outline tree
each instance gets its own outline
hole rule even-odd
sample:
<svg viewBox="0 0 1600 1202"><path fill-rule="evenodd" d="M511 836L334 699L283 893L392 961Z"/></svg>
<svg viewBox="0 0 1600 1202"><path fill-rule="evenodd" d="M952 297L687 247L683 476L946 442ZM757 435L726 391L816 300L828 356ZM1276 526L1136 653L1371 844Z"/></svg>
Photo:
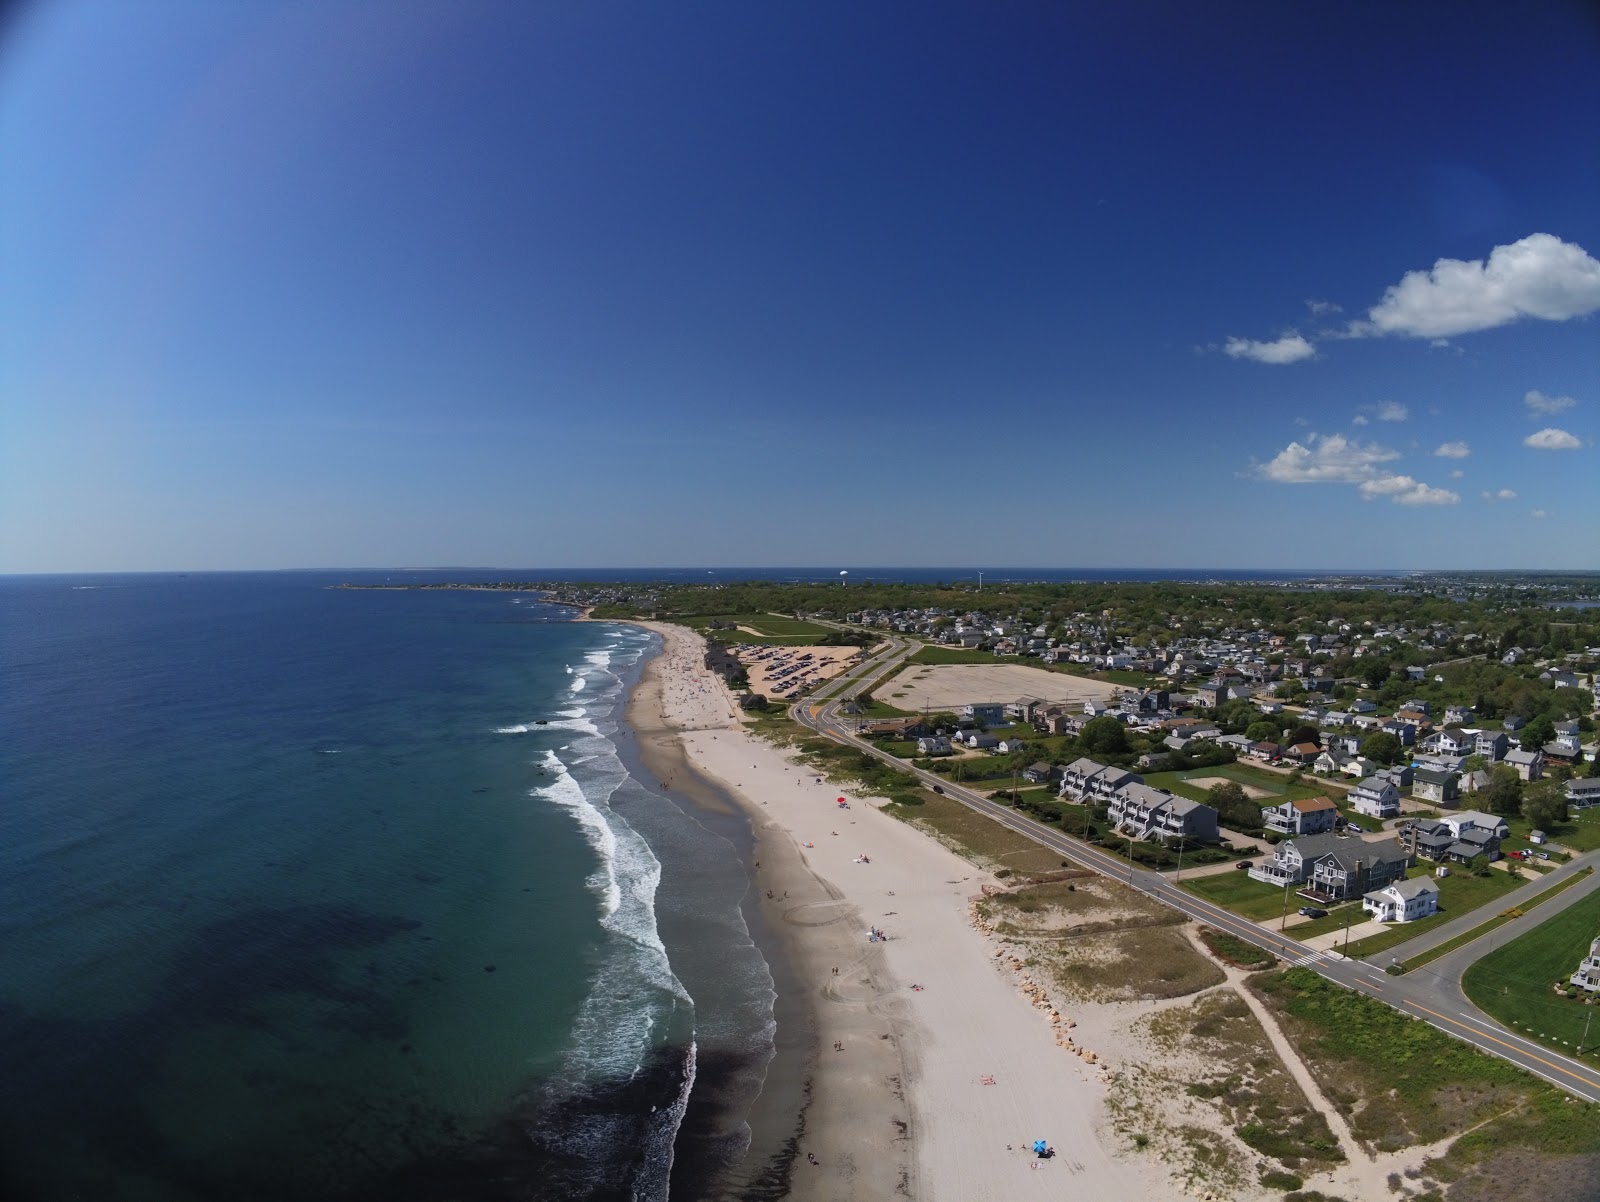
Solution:
<svg viewBox="0 0 1600 1202"><path fill-rule="evenodd" d="M1251 742L1270 742L1276 740L1280 732L1277 724L1267 720L1260 720L1250 724L1244 733Z"/></svg>
<svg viewBox="0 0 1600 1202"><path fill-rule="evenodd" d="M1377 731L1367 736L1360 745L1360 751L1363 756L1386 765L1391 765L1401 758L1403 747L1397 735L1387 731Z"/></svg>
<svg viewBox="0 0 1600 1202"><path fill-rule="evenodd" d="M1587 777L1600 777L1600 752L1597 752L1589 764L1587 772Z"/></svg>
<svg viewBox="0 0 1600 1202"><path fill-rule="evenodd" d="M1392 670L1390 665L1387 661L1380 659L1368 659L1362 670L1362 675L1369 687L1376 689L1380 687L1389 679Z"/></svg>
<svg viewBox="0 0 1600 1202"><path fill-rule="evenodd" d="M1514 770L1502 764L1492 771L1490 783L1484 792L1485 803L1491 812L1503 816L1515 815L1521 811L1522 783Z"/></svg>
<svg viewBox="0 0 1600 1202"><path fill-rule="evenodd" d="M1080 734L1080 741L1091 754L1114 755L1127 753L1129 747L1126 729L1121 720L1108 716L1103 716L1087 722Z"/></svg>
<svg viewBox="0 0 1600 1202"><path fill-rule="evenodd" d="M1525 750L1538 750L1555 739L1554 723L1547 717L1542 715L1531 719L1519 734L1521 748Z"/></svg>
<svg viewBox="0 0 1600 1202"><path fill-rule="evenodd" d="M1522 816L1536 829L1549 830L1557 824L1566 820L1567 812L1564 790L1557 781L1538 781L1525 789L1521 809Z"/></svg>
<svg viewBox="0 0 1600 1202"><path fill-rule="evenodd" d="M1314 727L1308 725L1298 727L1289 734L1286 739L1286 745L1291 747L1304 743L1310 743L1316 746L1321 747L1321 740L1319 731Z"/></svg>
<svg viewBox="0 0 1600 1202"><path fill-rule="evenodd" d="M1240 785L1231 781L1224 781L1212 787L1208 794L1208 803L1217 811L1220 824L1234 830L1253 831L1262 829L1261 806L1250 800Z"/></svg>

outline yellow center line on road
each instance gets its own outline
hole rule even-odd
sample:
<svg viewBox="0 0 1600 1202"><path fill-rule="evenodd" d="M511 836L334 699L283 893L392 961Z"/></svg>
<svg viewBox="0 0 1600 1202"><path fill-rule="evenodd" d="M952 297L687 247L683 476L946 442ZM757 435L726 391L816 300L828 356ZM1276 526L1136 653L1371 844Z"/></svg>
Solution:
<svg viewBox="0 0 1600 1202"><path fill-rule="evenodd" d="M1533 1053L1524 1051L1514 1045L1489 1034L1475 1030L1464 1023L1414 1002L1403 1000L1401 1004L1410 1006L1459 1028L1478 1038L1487 1039L1515 1053L1525 1056L1592 1088L1597 1084L1593 1076L1586 1077Z"/></svg>

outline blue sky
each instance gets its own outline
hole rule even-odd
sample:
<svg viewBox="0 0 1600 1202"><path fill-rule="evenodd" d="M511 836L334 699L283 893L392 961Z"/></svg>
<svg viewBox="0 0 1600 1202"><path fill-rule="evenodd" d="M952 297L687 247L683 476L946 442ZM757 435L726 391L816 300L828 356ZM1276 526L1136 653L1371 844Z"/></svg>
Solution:
<svg viewBox="0 0 1600 1202"><path fill-rule="evenodd" d="M483 563L535 567L741 564L1600 568L1600 23L1583 4L1241 5L239 3L67 1L23 8L0 42L0 572Z"/></svg>

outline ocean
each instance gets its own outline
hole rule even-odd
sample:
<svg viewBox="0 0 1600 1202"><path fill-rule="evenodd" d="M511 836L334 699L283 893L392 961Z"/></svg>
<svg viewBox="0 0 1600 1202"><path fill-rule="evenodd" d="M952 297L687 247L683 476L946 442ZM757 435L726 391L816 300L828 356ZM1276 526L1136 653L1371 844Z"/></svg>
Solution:
<svg viewBox="0 0 1600 1202"><path fill-rule="evenodd" d="M0 1196L19 1202L80 1198L119 1202L406 1199L655 1199L704 1197L745 1150L744 1116L774 1051L773 972L746 909L748 829L738 817L697 810L647 779L620 711L655 637L633 626L569 621L570 610L499 592L330 589L336 581L379 583L392 573L292 573L0 579L0 757Z"/></svg>

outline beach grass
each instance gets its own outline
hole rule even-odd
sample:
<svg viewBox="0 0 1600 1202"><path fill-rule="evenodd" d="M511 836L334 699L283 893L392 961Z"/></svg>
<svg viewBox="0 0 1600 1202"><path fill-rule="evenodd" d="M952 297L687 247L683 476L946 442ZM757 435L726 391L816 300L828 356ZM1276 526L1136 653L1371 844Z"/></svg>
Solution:
<svg viewBox="0 0 1600 1202"><path fill-rule="evenodd" d="M1340 1163L1346 1159L1324 1117L1318 1113L1283 1064L1254 1014L1234 990L1219 990L1188 1005L1159 1012L1148 1020L1151 1037L1171 1056L1193 1056L1205 1064L1207 1070L1185 1086L1187 1095L1212 1102L1240 1139L1258 1153L1276 1160L1285 1170L1314 1169Z"/></svg>
<svg viewBox="0 0 1600 1202"><path fill-rule="evenodd" d="M1581 1101L1505 1061L1490 1056L1378 1001L1341 987L1304 968L1254 975L1247 984L1267 1003L1325 1092L1346 1116L1357 1138L1379 1151L1428 1144L1456 1137L1444 1154L1423 1163L1420 1175L1452 1185L1451 1196L1521 1202L1589 1195L1574 1185L1595 1180L1600 1166L1600 1107Z"/></svg>
<svg viewBox="0 0 1600 1202"><path fill-rule="evenodd" d="M962 856L981 865L1010 869L1021 874L1035 874L1060 870L1065 864L1060 855L949 798L922 790L922 804L911 807L897 804L887 807L887 812L927 830Z"/></svg>

